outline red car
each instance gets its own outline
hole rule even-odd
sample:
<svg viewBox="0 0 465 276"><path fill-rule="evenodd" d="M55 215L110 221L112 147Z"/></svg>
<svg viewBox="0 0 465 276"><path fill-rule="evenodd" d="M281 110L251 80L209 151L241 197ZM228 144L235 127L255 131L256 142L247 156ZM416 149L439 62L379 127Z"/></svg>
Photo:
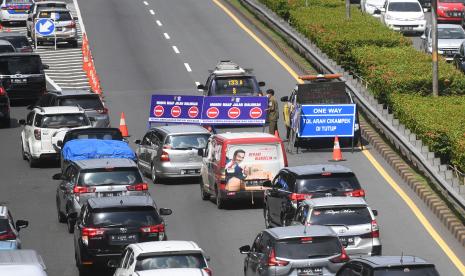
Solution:
<svg viewBox="0 0 465 276"><path fill-rule="evenodd" d="M457 23L461 23L462 21L464 9L464 1L462 0L437 0L437 18L438 22Z"/></svg>

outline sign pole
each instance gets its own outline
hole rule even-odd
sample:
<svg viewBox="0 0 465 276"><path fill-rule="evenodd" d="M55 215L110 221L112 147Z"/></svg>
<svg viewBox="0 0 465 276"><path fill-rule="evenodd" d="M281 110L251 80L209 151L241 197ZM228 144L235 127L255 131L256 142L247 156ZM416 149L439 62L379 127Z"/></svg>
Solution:
<svg viewBox="0 0 465 276"><path fill-rule="evenodd" d="M37 42L37 33L35 29L34 31L34 39L35 49L39 48L38 47ZM37 19L35 19L34 27L34 29L37 23Z"/></svg>
<svg viewBox="0 0 465 276"><path fill-rule="evenodd" d="M55 46L55 52L57 49L57 40L56 31L54 31L54 38ZM54 28L54 30L56 29L56 25L55 20L53 20Z"/></svg>

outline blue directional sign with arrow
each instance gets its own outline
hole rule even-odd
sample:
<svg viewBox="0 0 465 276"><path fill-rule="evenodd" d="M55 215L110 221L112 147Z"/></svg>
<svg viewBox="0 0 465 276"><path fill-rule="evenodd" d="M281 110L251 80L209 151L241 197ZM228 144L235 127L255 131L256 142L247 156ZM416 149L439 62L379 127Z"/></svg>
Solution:
<svg viewBox="0 0 465 276"><path fill-rule="evenodd" d="M55 25L53 21L54 20L44 18L37 21L35 25L35 29L36 33L42 36L46 36L53 35L55 31Z"/></svg>

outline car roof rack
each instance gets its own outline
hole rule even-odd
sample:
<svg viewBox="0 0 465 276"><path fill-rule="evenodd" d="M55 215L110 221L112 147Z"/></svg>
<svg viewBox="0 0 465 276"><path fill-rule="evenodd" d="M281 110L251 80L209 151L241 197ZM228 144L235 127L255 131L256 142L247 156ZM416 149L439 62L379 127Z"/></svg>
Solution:
<svg viewBox="0 0 465 276"><path fill-rule="evenodd" d="M215 68L212 73L219 75L224 74L243 74L247 72L237 64L233 62L230 60L221 60L215 67Z"/></svg>

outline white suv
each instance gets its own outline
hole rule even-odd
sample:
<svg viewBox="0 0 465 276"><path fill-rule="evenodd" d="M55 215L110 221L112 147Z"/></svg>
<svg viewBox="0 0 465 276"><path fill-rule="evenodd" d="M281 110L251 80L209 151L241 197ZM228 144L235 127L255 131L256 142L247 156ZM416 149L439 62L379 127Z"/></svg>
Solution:
<svg viewBox="0 0 465 276"><path fill-rule="evenodd" d="M426 26L426 22L424 12L427 10L422 8L418 0L387 0L384 5L382 9L375 12L381 14L381 21L388 27L394 30L399 31L403 33L424 33Z"/></svg>
<svg viewBox="0 0 465 276"><path fill-rule="evenodd" d="M59 147L56 145L57 141L62 140L67 131L71 129L84 128L92 127L89 118L85 115L85 110L79 107L71 106L61 106L59 107L33 107L27 116L26 120L19 120L20 124L24 125L21 135L21 142L22 156L24 160L28 160L31 167L35 166L38 161L43 158L48 158L59 159Z"/></svg>
<svg viewBox="0 0 465 276"><path fill-rule="evenodd" d="M136 273L144 270L144 275L150 270L159 270L180 269L197 269L202 270L212 276L212 272L207 263L208 257L206 257L204 252L195 242L189 241L157 241L155 242L147 242L128 245L121 256L123 256L119 264L111 263L109 265L117 268L113 276L139 275Z"/></svg>

